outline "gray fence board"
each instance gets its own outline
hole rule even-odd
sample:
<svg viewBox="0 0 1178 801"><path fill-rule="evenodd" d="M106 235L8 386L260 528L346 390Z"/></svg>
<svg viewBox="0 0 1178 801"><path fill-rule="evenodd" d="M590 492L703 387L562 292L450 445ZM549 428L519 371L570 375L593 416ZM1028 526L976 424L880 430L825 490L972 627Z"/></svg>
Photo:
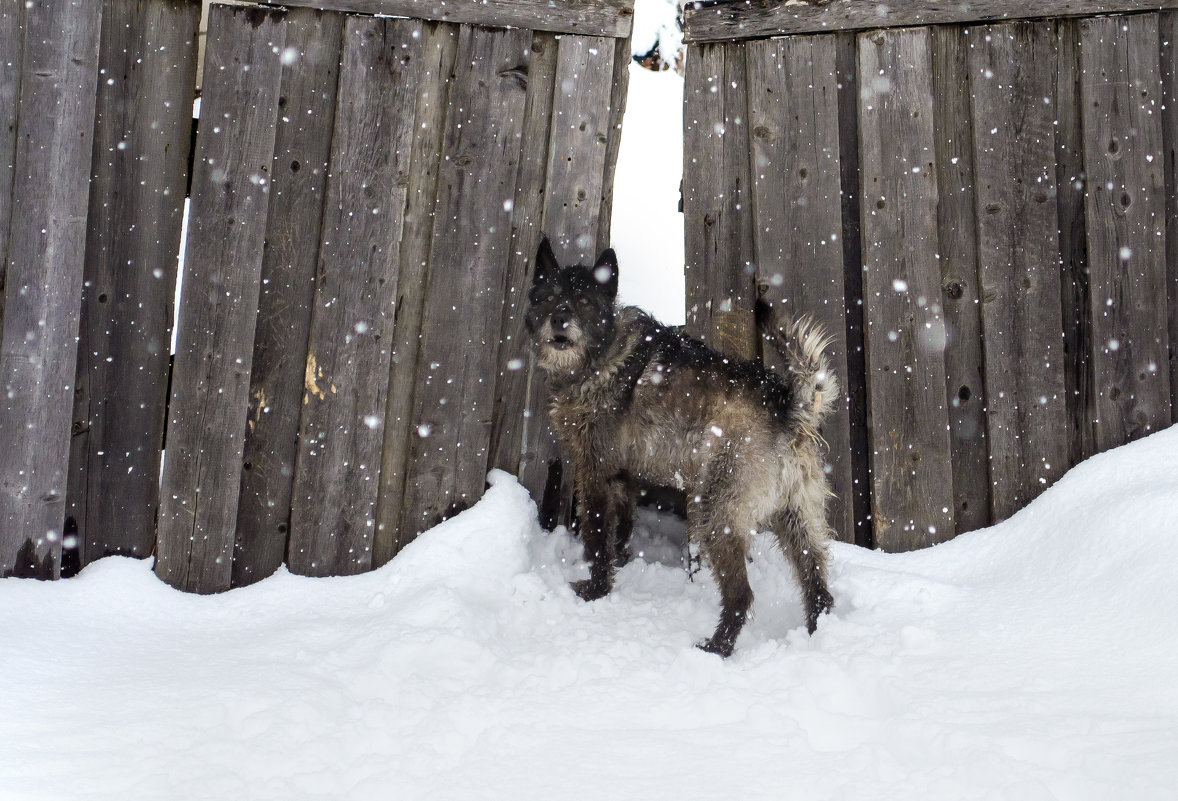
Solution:
<svg viewBox="0 0 1178 801"><path fill-rule="evenodd" d="M686 331L722 351L748 359L758 355L753 309L756 296L751 198L751 179L748 155L746 73L743 47L718 44L692 49L685 66L684 149L684 187L683 192L686 258Z"/></svg>
<svg viewBox="0 0 1178 801"><path fill-rule="evenodd" d="M535 256L544 228L543 212L547 191L550 131L555 90L559 41L553 34L537 33L533 36L519 171L512 211L512 243L508 276L508 292L504 306L502 343L500 348L496 422L491 445L492 464L517 475L541 505L542 524L554 525L556 521L545 519L544 497L550 461L560 458L544 404L545 390L543 374L534 364L524 322Z"/></svg>
<svg viewBox="0 0 1178 801"><path fill-rule="evenodd" d="M619 37L629 37L633 12L633 0L582 0L554 2L549 0L461 0L457 3L453 0L282 0L285 6L307 6L341 12L411 17L418 19L496 27L522 28L574 34Z"/></svg>
<svg viewBox="0 0 1178 801"><path fill-rule="evenodd" d="M249 584L273 573L284 561L289 533L291 500L317 262L335 110L344 16L297 8L286 16L284 39L289 56L283 63L273 159L270 171L270 197L250 382L249 403L234 547L232 585Z"/></svg>
<svg viewBox="0 0 1178 801"><path fill-rule="evenodd" d="M1168 332L1170 347L1169 365L1171 386L1171 420L1178 423L1178 157L1178 76L1178 13L1169 12L1159 15L1160 67L1163 86L1162 114L1166 188L1166 247L1168 315Z"/></svg>
<svg viewBox="0 0 1178 801"><path fill-rule="evenodd" d="M1167 311L1158 298L1166 298L1164 157L1162 147L1160 52L1157 15L1120 18L1097 18L1081 22L1081 76L1087 191L1086 216L1093 346L1091 351L1097 402L1096 446L1103 451L1171 424Z"/></svg>
<svg viewBox="0 0 1178 801"><path fill-rule="evenodd" d="M983 366L978 268L973 139L968 56L973 38L957 27L931 28L933 69L935 161L938 191L937 219L941 285L940 299L945 319L944 345L956 528L958 533L982 527L990 522L990 492L985 411L987 402Z"/></svg>
<svg viewBox="0 0 1178 801"><path fill-rule="evenodd" d="M424 25L418 97L415 115L417 134L414 141L408 180L408 194L400 256L400 275L395 315L394 344L390 374L390 388L385 416L385 438L378 498L374 550L374 565L379 566L391 559L410 539L402 536L398 526L412 441L417 435L416 426L412 424L414 393L427 273L449 88L457 52L459 28L453 25L429 23Z"/></svg>
<svg viewBox="0 0 1178 801"><path fill-rule="evenodd" d="M608 141L610 129L615 47L613 40L594 37L563 37L558 38L542 217L543 231L549 235L557 259L563 264L593 264L597 258ZM529 487L542 488L541 515L545 525L568 521L572 518L573 488L571 470L562 467L560 487L549 481L549 466L562 455L546 412L538 416L546 427L531 439L539 450L531 463L536 468L527 475ZM537 395L531 409L542 406L545 392L543 374L530 364L533 392Z"/></svg>
<svg viewBox="0 0 1178 801"><path fill-rule="evenodd" d="M929 213L939 201L935 180L930 38L927 28L866 34L859 36L861 89L859 120L863 219L864 299L867 320L868 394L872 415L871 426L875 545L888 550L910 550L950 538L954 532L954 506L943 350L944 320L934 301L940 298L940 269L935 256L938 237L935 216Z"/></svg>
<svg viewBox="0 0 1178 801"><path fill-rule="evenodd" d="M1079 20L1062 20L1057 25L1057 62L1055 98L1057 124L1056 131L1056 174L1063 333L1065 364L1066 411L1069 430L1069 464L1076 464L1095 453L1095 396L1090 352L1092 347L1085 207L1086 182L1079 74Z"/></svg>
<svg viewBox="0 0 1178 801"><path fill-rule="evenodd" d="M167 455L162 477L156 573L174 587L205 594L229 588L244 439L247 423L249 383L269 198L268 178L273 156L284 41L283 12L215 5L210 15L202 107L193 180L188 239L167 432Z"/></svg>
<svg viewBox="0 0 1178 801"><path fill-rule="evenodd" d="M859 141L857 124L859 95L857 36L853 33L838 33L836 37L836 66L838 73L840 172L842 203L842 243L844 258L844 304L846 324L846 345L848 377L865 375L865 351L862 294L863 275L859 165ZM854 521L854 543L871 548L873 535L870 519L870 451L868 443L866 387L862 380L854 380L845 388L849 412L852 482L850 503Z"/></svg>
<svg viewBox="0 0 1178 801"><path fill-rule="evenodd" d="M967 3L946 3L941 0L893 0L885 5L857 0L833 0L827 3L787 2L750 2L692 3L685 8L685 39L690 42L700 42L807 33L1043 18L1061 18L1123 12L1154 11L1178 7L1178 0L1032 0L1015 5L1006 0L973 0Z"/></svg>
<svg viewBox="0 0 1178 801"><path fill-rule="evenodd" d="M1019 22L970 29L970 75L973 107L979 267L984 335L992 514L997 521L1012 515L1067 470L1068 447L1057 227L1054 124L1053 100L1056 63L1056 45L1054 24Z"/></svg>
<svg viewBox="0 0 1178 801"><path fill-rule="evenodd" d="M612 40L595 37L563 36L558 39L546 185L557 191L545 192L543 223L560 263L592 264L596 256L603 177L610 120L609 111L612 88L614 47Z"/></svg>
<svg viewBox="0 0 1178 801"><path fill-rule="evenodd" d="M472 504L485 488L504 293L511 245L511 212L519 163L531 33L525 30L498 31L464 26L461 31L455 83L451 90L431 251L431 269L428 276L413 421L419 434L413 442L413 466L407 482L401 536L415 536L454 508Z"/></svg>
<svg viewBox="0 0 1178 801"><path fill-rule="evenodd" d="M600 203L597 249L599 253L611 244L610 228L614 196L615 169L621 142L620 134L628 93L630 66L633 62L630 39L626 38L606 42L606 46L614 49L608 128L606 132L606 153Z"/></svg>
<svg viewBox="0 0 1178 801"><path fill-rule="evenodd" d="M16 147L13 160L13 202L9 220L0 367L0 439L9 458L0 459L0 576L21 575L54 578L59 576L70 441L70 430L86 230L87 185L91 163L100 30L101 5L80 0L47 0L25 7Z"/></svg>
<svg viewBox="0 0 1178 801"><path fill-rule="evenodd" d="M746 49L749 111L747 127L751 151L756 277L767 298L793 319L806 313L821 323L834 339L827 350L841 389L849 386L845 337L844 275L840 181L839 119L835 39L834 35L751 42ZM838 502L830 505L830 521L839 538L854 541L848 407L840 402L821 431L828 443L829 477ZM770 347L764 350L764 361L777 370L787 367Z"/></svg>
<svg viewBox="0 0 1178 801"><path fill-rule="evenodd" d="M7 249L13 200L13 180L15 173L15 164L18 112L23 55L23 39L22 35L24 4L6 3L0 9L0 89L0 327L3 322L5 276L7 265Z"/></svg>
<svg viewBox="0 0 1178 801"><path fill-rule="evenodd" d="M393 326L399 271L399 249L406 202L418 77L422 22L352 17L346 27L314 305L293 498L288 565L293 572L310 575L339 575L363 572L371 568L384 422L394 336Z"/></svg>
<svg viewBox="0 0 1178 801"><path fill-rule="evenodd" d="M191 137L199 10L193 4L173 1L105 0L103 18L97 106L90 191L85 285L83 291L67 514L77 532L81 565L111 553L145 557L154 550L176 274Z"/></svg>

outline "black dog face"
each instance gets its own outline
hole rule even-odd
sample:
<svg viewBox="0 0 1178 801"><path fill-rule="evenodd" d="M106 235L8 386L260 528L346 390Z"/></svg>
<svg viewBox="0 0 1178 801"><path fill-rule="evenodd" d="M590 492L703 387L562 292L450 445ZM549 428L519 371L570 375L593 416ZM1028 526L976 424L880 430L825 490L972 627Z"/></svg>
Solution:
<svg viewBox="0 0 1178 801"><path fill-rule="evenodd" d="M537 252L533 284L529 294L530 305L524 322L535 346L539 365L550 373L574 373L589 365L594 358L605 351L615 336L614 307L618 283L618 265L612 248L605 250L592 268L579 265L561 268L555 257L548 239L544 237Z"/></svg>

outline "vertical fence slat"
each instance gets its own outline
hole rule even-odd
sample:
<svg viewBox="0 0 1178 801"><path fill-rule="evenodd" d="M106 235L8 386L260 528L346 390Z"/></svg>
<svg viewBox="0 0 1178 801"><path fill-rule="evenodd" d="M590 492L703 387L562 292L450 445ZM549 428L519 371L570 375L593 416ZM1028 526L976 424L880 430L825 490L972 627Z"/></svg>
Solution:
<svg viewBox="0 0 1178 801"><path fill-rule="evenodd" d="M6 454L0 461L0 576L20 575L54 578L59 576L70 441L70 430L86 231L87 186L91 161L102 5L86 0L47 0L25 7L18 115L12 179L13 202L9 220L0 365L0 438Z"/></svg>
<svg viewBox="0 0 1178 801"><path fill-rule="evenodd" d="M1163 83L1163 147L1165 155L1166 201L1166 245L1168 320L1168 331L1170 347L1171 419L1178 423L1178 12L1164 12L1159 17L1159 35L1161 47L1161 75Z"/></svg>
<svg viewBox="0 0 1178 801"><path fill-rule="evenodd" d="M561 262L592 264L595 259L607 145L610 129L610 98L612 90L614 43L610 39L565 35L558 40L543 219L545 229Z"/></svg>
<svg viewBox="0 0 1178 801"><path fill-rule="evenodd" d="M544 191L542 226L550 238L557 258L563 264L594 264L601 226L600 216L610 129L615 41L597 37L563 36L558 39ZM549 467L562 457L544 405L545 383L543 372L529 363L532 402L529 408L529 434L538 451L526 478L532 488L544 488L539 500L543 525L568 522L572 516L573 490L571 471L562 465L559 485Z"/></svg>
<svg viewBox="0 0 1178 801"><path fill-rule="evenodd" d="M684 135L684 215L686 255L686 331L723 352L751 359L758 353L753 316L755 295L750 166L748 162L747 105L743 44L706 44L693 48L686 61Z"/></svg>
<svg viewBox="0 0 1178 801"><path fill-rule="evenodd" d="M1091 358L1091 329L1085 210L1086 178L1084 168L1079 52L1080 20L1061 20L1057 23L1056 118L1056 173L1062 314L1064 329L1066 410L1069 433L1069 464L1073 465L1097 452L1094 437L1095 399Z"/></svg>
<svg viewBox="0 0 1178 801"><path fill-rule="evenodd" d="M23 3L5 3L0 9L0 327L3 322L5 276L7 265L7 254L13 199L18 111L23 55L23 40L22 33L25 8Z"/></svg>
<svg viewBox="0 0 1178 801"><path fill-rule="evenodd" d="M761 40L747 44L748 128L752 163L752 203L757 279L770 301L782 305L791 318L808 313L835 337L828 350L841 389L848 386L845 333L844 277L839 162L840 152L835 39L834 35ZM837 500L830 505L831 524L841 540L854 541L848 407L842 402L822 428L827 443L831 485ZM780 370L785 367L773 349L765 349L765 363Z"/></svg>
<svg viewBox="0 0 1178 801"><path fill-rule="evenodd" d="M105 0L104 9L90 198L85 279L82 302L69 490L67 500L67 527L76 528L81 565L111 553L147 557L154 549L176 274L191 138L199 9L191 4Z"/></svg>
<svg viewBox="0 0 1178 801"><path fill-rule="evenodd" d="M1060 477L1069 465L1063 349L1055 177L1054 92L1056 57L1054 24L1018 22L970 29L970 77L973 105L979 269L984 334L988 439L990 448L991 510L995 520L1007 518Z"/></svg>
<svg viewBox="0 0 1178 801"><path fill-rule="evenodd" d="M859 120L863 215L864 301L866 306L874 497L875 546L890 550L909 550L947 539L954 533L954 505L943 349L944 323L935 301L940 298L940 271L936 257L938 238L934 213L938 198L935 180L930 38L927 28L868 33L859 37L861 86Z"/></svg>
<svg viewBox="0 0 1178 801"><path fill-rule="evenodd" d="M990 489L986 435L986 391L983 368L975 214L974 163L968 59L971 44L978 44L959 27L938 26L931 29L933 68L935 158L938 192L937 216L941 287L939 298L945 316L945 342L946 396L948 400L956 533L981 528L990 522Z"/></svg>
<svg viewBox="0 0 1178 801"><path fill-rule="evenodd" d="M620 148L621 130L628 92L631 58L631 42L628 37L605 41L605 46L614 49L608 124L603 183L601 192L598 231L597 252L602 251L611 244L610 227L613 206L615 169Z"/></svg>
<svg viewBox="0 0 1178 801"><path fill-rule="evenodd" d="M514 200L524 115L531 31L517 29L493 30L464 26L461 30L454 85L450 94L427 286L412 424L417 430L402 519L402 536L412 538L451 510L474 502L485 486L504 292L511 246L511 204Z"/></svg>
<svg viewBox="0 0 1178 801"><path fill-rule="evenodd" d="M178 327L160 504L156 573L172 586L205 594L229 588L244 438L247 423L249 382L269 196L269 174L272 162L284 42L284 12L229 6L213 6L209 21L208 49L205 54L202 109L194 171L183 290Z"/></svg>
<svg viewBox="0 0 1178 801"><path fill-rule="evenodd" d="M852 476L851 497L842 501L850 504L854 528L854 543L873 548L873 532L870 518L871 498L870 453L868 442L864 326L862 249L858 119L859 85L857 35L850 32L836 33L836 63L838 81L840 176L842 199L842 244L844 259L844 299L848 384L845 388L849 414L849 441Z"/></svg>
<svg viewBox="0 0 1178 801"><path fill-rule="evenodd" d="M1166 298L1164 159L1162 149L1160 51L1157 14L1136 16L1093 18L1081 22L1081 83L1087 181L1086 216L1093 345L1091 350L1096 396L1096 446L1102 451L1171 424L1167 312L1159 298Z"/></svg>
<svg viewBox="0 0 1178 801"><path fill-rule="evenodd" d="M334 118L343 15L292 8L285 21L284 50L274 154L270 171L270 199L250 381L248 421L245 438L233 560L232 584L240 587L272 574L285 559L290 519L291 499L315 279Z"/></svg>
<svg viewBox="0 0 1178 801"><path fill-rule="evenodd" d="M371 568L384 420L390 371L399 258L414 123L422 25L420 21L351 17L346 24L308 357L293 498L288 563L292 572L309 575L358 574Z"/></svg>
<svg viewBox="0 0 1178 801"><path fill-rule="evenodd" d="M418 75L418 98L414 116L416 128L408 177L408 194L400 256L400 274L395 315L394 344L387 406L373 557L375 566L380 566L393 557L409 541L401 536L398 526L402 506L408 460L417 427L411 423L426 280L448 96L457 50L459 27L451 24L424 23L421 62Z"/></svg>
<svg viewBox="0 0 1178 801"><path fill-rule="evenodd" d="M543 375L530 360L530 347L524 323L534 258L544 226L543 214L549 157L549 125L552 119L559 41L553 34L537 32L533 37L520 164L512 212L512 246L503 321L503 338L499 362L500 371L497 393L496 426L492 433L491 464L516 474L541 507L541 518L543 525L552 526L559 511L544 509L544 495L551 462L560 458L543 400L545 391Z"/></svg>

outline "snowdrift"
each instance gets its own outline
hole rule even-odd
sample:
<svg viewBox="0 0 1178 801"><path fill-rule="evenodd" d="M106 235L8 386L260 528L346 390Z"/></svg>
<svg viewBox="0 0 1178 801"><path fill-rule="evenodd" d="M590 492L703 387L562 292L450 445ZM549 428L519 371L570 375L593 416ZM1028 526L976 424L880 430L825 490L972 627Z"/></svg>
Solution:
<svg viewBox="0 0 1178 801"><path fill-rule="evenodd" d="M610 797L652 799L1173 799L1178 773L1178 427L1082 463L1013 520L924 551L894 556L835 544L831 576L837 610L806 638L799 600L783 557L760 537L753 552L754 616L727 662L692 647L713 625L719 602L709 577L684 571L679 531L639 531L640 557L620 572L614 594L590 605L577 600L566 583L585 574L577 543L564 532L544 533L527 493L507 474L491 474L492 487L475 507L424 535L384 569L353 578L309 579L283 572L256 585L211 598L182 594L156 580L148 563L110 557L65 582L0 581L0 796L6 799L574 799Z"/></svg>

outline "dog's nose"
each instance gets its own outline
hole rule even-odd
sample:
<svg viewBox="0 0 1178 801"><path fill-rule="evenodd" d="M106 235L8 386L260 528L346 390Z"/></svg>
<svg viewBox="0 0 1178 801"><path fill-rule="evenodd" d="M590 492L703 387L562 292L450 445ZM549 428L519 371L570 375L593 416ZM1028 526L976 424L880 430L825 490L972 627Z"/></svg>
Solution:
<svg viewBox="0 0 1178 801"><path fill-rule="evenodd" d="M566 330L569 326L571 318L571 314L569 310L565 309L559 309L551 316L551 324L553 329L560 331Z"/></svg>

